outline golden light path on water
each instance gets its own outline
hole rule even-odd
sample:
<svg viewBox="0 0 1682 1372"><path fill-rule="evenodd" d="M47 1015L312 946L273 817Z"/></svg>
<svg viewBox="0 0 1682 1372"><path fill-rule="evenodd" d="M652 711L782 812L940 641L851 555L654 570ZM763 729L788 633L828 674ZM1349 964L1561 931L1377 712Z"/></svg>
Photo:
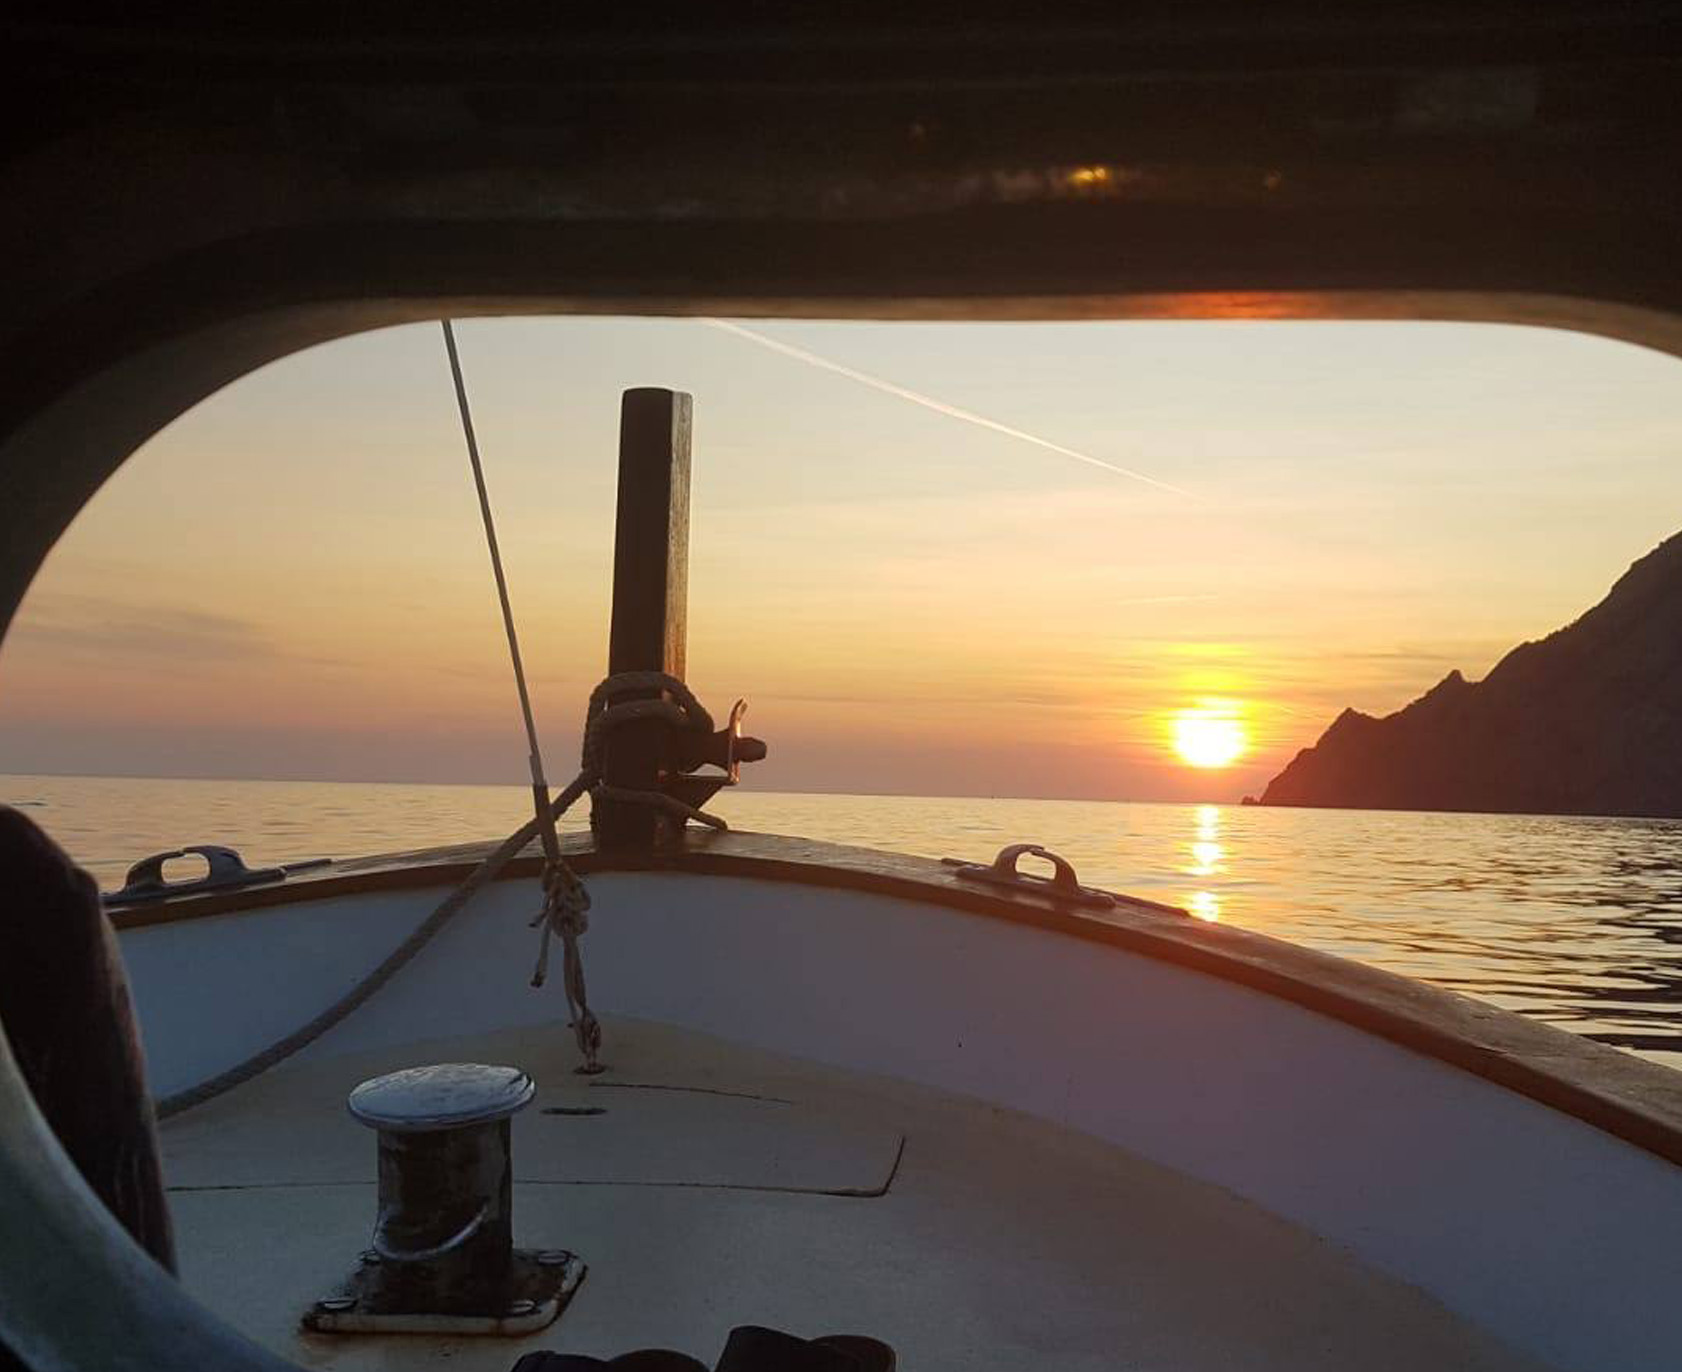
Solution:
<svg viewBox="0 0 1682 1372"><path fill-rule="evenodd" d="M1225 849L1219 840L1221 811L1217 805L1206 804L1195 807L1195 833L1188 846L1191 861L1184 869L1186 875L1198 880L1217 877L1224 873ZM1188 895L1186 907L1192 915L1208 922L1218 922L1220 918L1220 897L1216 891L1208 889L1194 889Z"/></svg>

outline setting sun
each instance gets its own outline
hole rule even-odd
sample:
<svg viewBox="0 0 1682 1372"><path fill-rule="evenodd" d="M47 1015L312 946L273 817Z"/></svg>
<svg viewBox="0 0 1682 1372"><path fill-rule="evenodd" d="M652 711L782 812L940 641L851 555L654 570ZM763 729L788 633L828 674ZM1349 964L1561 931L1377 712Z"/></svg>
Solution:
<svg viewBox="0 0 1682 1372"><path fill-rule="evenodd" d="M1243 754L1248 744L1248 735L1235 702L1205 701L1196 706L1181 709L1174 716L1172 730L1174 750L1185 763L1197 768L1218 768L1230 765Z"/></svg>

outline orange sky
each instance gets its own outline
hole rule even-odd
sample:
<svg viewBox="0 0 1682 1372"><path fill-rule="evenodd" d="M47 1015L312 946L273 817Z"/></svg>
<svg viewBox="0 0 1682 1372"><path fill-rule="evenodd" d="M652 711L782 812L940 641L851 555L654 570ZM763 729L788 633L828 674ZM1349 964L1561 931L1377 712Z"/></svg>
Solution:
<svg viewBox="0 0 1682 1372"><path fill-rule="evenodd" d="M773 756L752 777L761 788L1229 800L1256 789L1345 706L1395 709L1456 666L1476 677L1513 643L1554 629L1598 599L1625 565L1682 524L1682 408L1674 359L1598 339L1493 326L1181 323L950 325L767 322L750 326L775 346L694 320L487 320L458 329L552 774L571 758L584 697L604 668L618 393L627 385L668 384L696 395L690 661L693 684L721 711L743 693ZM524 747L437 329L415 326L345 340L277 363L218 394L155 438L113 479L56 549L0 654L0 771L520 782ZM1248 748L1230 768L1189 768L1173 749L1175 714L1207 701L1242 724Z"/></svg>

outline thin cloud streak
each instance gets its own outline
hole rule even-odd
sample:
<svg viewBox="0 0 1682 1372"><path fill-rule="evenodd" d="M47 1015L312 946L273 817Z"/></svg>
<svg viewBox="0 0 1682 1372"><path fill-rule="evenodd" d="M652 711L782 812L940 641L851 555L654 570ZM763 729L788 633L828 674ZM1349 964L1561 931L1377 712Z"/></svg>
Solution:
<svg viewBox="0 0 1682 1372"><path fill-rule="evenodd" d="M1214 593L1187 593L1185 594L1166 594L1128 597L1107 601L1109 606L1120 606L1174 604L1193 602L1208 602L1222 598Z"/></svg>
<svg viewBox="0 0 1682 1372"><path fill-rule="evenodd" d="M983 428L1112 473L1182 497L1199 499L1193 492L1135 470L1130 469L963 409L867 373L862 372L727 320L705 317L701 322L793 359L832 373L951 418Z"/></svg>

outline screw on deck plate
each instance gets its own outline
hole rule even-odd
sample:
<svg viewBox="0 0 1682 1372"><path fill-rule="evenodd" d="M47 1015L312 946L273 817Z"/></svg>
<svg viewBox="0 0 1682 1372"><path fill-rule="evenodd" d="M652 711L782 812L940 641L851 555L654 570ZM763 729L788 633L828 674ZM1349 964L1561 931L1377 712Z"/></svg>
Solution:
<svg viewBox="0 0 1682 1372"><path fill-rule="evenodd" d="M574 1255L569 1250L541 1250L536 1255L536 1260L540 1266L556 1266L563 1265L572 1260Z"/></svg>

